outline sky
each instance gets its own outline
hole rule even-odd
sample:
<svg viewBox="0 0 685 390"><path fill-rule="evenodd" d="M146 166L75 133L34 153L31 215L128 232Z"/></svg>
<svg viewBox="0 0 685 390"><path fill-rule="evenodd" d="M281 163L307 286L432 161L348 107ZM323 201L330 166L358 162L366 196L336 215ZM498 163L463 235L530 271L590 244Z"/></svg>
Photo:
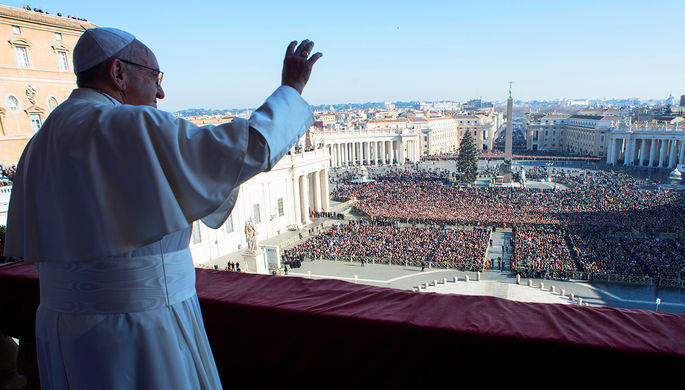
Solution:
<svg viewBox="0 0 685 390"><path fill-rule="evenodd" d="M258 106L280 83L281 66L286 46L292 40L310 39L324 55L317 63L303 95L311 105L389 101L466 100L476 98L499 101L506 99L511 79L514 99L526 100L628 98L663 98L685 94L685 30L682 26L685 13L685 1L524 1L383 1L366 0L326 1L141 1L3 0L2 4L19 7L27 4L50 12L81 17L99 26L120 28L131 33L153 50L165 75L162 83L167 97L158 103L161 109L172 111L188 108L245 108Z"/></svg>

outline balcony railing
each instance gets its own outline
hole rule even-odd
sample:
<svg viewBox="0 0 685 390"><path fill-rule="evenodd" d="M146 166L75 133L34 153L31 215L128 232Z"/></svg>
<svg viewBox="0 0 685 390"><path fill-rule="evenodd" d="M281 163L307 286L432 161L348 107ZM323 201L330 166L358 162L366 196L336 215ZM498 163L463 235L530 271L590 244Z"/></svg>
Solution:
<svg viewBox="0 0 685 390"><path fill-rule="evenodd" d="M596 372L619 372L637 376L675 376L685 365L685 316L647 311L570 305L525 303L484 296L447 295L415 292L368 286L334 280L319 280L196 269L197 289L205 326L221 378L225 387L274 388L308 388L312 386L343 388L363 385L370 387L404 387L461 381L464 375L479 375L486 369L501 370L509 380L515 380L521 372L532 373L537 381L543 378L559 380L559 373L589 368ZM4 334L24 340L30 346L34 331L35 311L39 302L38 280L34 265L20 262L0 267L0 329Z"/></svg>

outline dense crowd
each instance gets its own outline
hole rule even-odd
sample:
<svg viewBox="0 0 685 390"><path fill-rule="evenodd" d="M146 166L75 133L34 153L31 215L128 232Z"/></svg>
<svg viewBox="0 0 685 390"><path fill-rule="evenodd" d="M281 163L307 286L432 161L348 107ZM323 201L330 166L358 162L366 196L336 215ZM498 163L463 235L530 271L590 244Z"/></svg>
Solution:
<svg viewBox="0 0 685 390"><path fill-rule="evenodd" d="M521 150L512 152L512 158L519 160L554 160L577 161L600 161L602 158L579 155L558 151L542 151ZM453 160L458 159L459 154L457 150L454 152L444 153L421 157L421 161L430 161ZM505 156L504 151L498 150L486 151L488 150L483 150L479 152L479 159L495 160L503 160Z"/></svg>
<svg viewBox="0 0 685 390"><path fill-rule="evenodd" d="M612 236L607 236L599 233L586 231L568 232L568 240L579 262L579 270L592 273L643 276L644 274L638 260L630 255L618 237ZM632 242L629 244L641 244Z"/></svg>
<svg viewBox="0 0 685 390"><path fill-rule="evenodd" d="M482 265L490 237L490 230L484 229L452 230L439 225L429 225L425 227L409 226L400 227L396 224L378 223L367 221L350 221L350 223L335 225L284 253L284 259L290 262L303 260L304 256L311 258L332 258L344 260L401 263L408 262L415 265L427 263L442 267L466 267L477 268Z"/></svg>
<svg viewBox="0 0 685 390"><path fill-rule="evenodd" d="M549 229L541 227L529 226L522 226L516 227L514 236L515 242L514 262L516 266L521 266L532 269L538 272L557 270L566 271L572 271L577 269L573 260L566 240L564 231L559 229Z"/></svg>
<svg viewBox="0 0 685 390"><path fill-rule="evenodd" d="M16 165L10 165L8 166L0 164L0 186L8 186L12 184L16 170Z"/></svg>
<svg viewBox="0 0 685 390"><path fill-rule="evenodd" d="M356 209L372 218L403 221L470 224L475 225L532 224L536 225L587 226L614 230L685 231L685 195L672 192L641 189L638 181L627 175L598 172L591 174L571 175L562 171L554 180L569 185L569 190L548 190L501 187L457 187L445 183L446 172L433 175L417 169L402 171L391 171L376 178L376 182L342 184L333 191L333 197L339 199L359 198Z"/></svg>
<svg viewBox="0 0 685 390"><path fill-rule="evenodd" d="M579 271L591 274L595 277L602 275L612 275L675 279L685 279L685 243L677 239L668 239L635 237L629 234L619 235L591 230L573 229L552 229L527 226L515 228L515 267L522 267L537 276L543 276L546 271Z"/></svg>
<svg viewBox="0 0 685 390"><path fill-rule="evenodd" d="M430 228L422 232L394 227L399 222L489 226L505 224L515 227L514 266L528 270L538 276L545 276L549 272L586 272L593 275L622 275L677 279L685 279L685 243L678 239L657 239L658 233L670 232L681 236L685 231L685 196L674 192L643 189L644 183L624 174L578 171L553 171L555 181L564 184L569 190L548 190L493 187L455 187L448 182L450 171L412 169L408 170L388 170L377 175L372 183L343 182L332 194L341 199L353 197L360 199L355 208L377 223L393 224L392 228L377 229L374 225L363 225L337 229L358 229L351 237L340 238L341 231L332 230L329 235L307 243L310 247L301 250L325 253L340 244L335 253L374 257L381 256L433 260L437 262L462 262L483 257L479 250L488 244L470 244L482 242L477 233L487 230L445 230ZM532 177L546 177L547 167L530 170ZM387 235L393 236L393 240L387 241Z"/></svg>

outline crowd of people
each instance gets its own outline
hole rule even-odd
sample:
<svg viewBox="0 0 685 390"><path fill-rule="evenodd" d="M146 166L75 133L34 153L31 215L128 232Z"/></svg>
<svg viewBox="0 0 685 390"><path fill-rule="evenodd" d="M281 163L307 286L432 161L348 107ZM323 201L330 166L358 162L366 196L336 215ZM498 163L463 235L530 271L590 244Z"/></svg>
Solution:
<svg viewBox="0 0 685 390"><path fill-rule="evenodd" d="M645 277L663 279L683 280L685 276L685 243L677 239L667 239L638 237L628 234L617 235L607 232L574 228L558 229L553 230L539 227L526 226L515 228L515 267L526 271L523 273L541 276L550 271L579 271L587 273L594 278L607 275Z"/></svg>
<svg viewBox="0 0 685 390"><path fill-rule="evenodd" d="M399 223L431 223L436 225L515 226L515 246L513 266L530 271L536 276L544 276L550 272L584 272L595 275L622 275L677 279L685 278L685 243L680 239L654 239L659 233L669 232L679 236L685 233L685 197L682 193L645 189L641 181L620 173L577 171L553 171L555 181L563 184L570 189L550 190L493 187L456 187L448 181L451 172L444 170L425 170L415 168L407 170L390 169L375 177L375 182L363 183L344 182L332 194L341 199L358 198L355 208L377 224L382 222L395 226ZM440 263L461 262L483 258L479 248L486 248L479 236L485 229L455 230L425 229L424 235L406 228L411 238L407 239L398 227L374 230L376 225L353 225L332 230L328 236L309 242L304 250L329 252L342 244L339 254L375 257L399 255L403 259L428 259ZM547 167L531 171L533 177L547 177ZM386 244L388 233L396 241ZM394 248L393 243L400 243L400 250ZM461 249L458 243L467 243Z"/></svg>
<svg viewBox="0 0 685 390"><path fill-rule="evenodd" d="M573 232L568 232L568 239L574 253L579 263L579 270L596 274L604 274L644 276L645 274L638 260L629 254L622 242L622 240L615 236L608 236L604 233L600 233L591 231L575 231ZM641 243L630 242L628 244L639 244Z"/></svg>
<svg viewBox="0 0 685 390"><path fill-rule="evenodd" d="M311 259L324 258L365 262L374 262L421 265L427 263L444 268L481 269L490 237L490 229L471 229L457 230L447 229L445 225L409 226L402 226L385 222L361 221L353 221L346 224L334 225L320 234L284 252L283 259L285 263L296 268L306 257Z"/></svg>
<svg viewBox="0 0 685 390"><path fill-rule="evenodd" d="M513 158L519 160L538 160L542 159L547 160L584 161L600 161L601 159L597 157L582 156L559 151L543 151L521 150L511 154ZM423 161L457 160L459 155L458 151L421 157L422 162ZM505 156L504 151L498 150L486 151L488 150L483 150L479 152L479 159L497 160L503 160Z"/></svg>
<svg viewBox="0 0 685 390"><path fill-rule="evenodd" d="M12 184L16 170L16 165L6 165L0 164L0 186L8 186L12 185Z"/></svg>
<svg viewBox="0 0 685 390"><path fill-rule="evenodd" d="M477 225L515 225L588 226L602 229L681 232L685 231L685 195L673 192L642 189L636 179L626 175L601 172L587 174L571 175L561 171L554 180L568 184L569 190L544 190L527 188L495 187L458 187L444 183L446 173L431 175L420 169L391 171L375 178L376 182L340 184L332 193L333 197L339 199L359 198L356 210L374 219L422 222L451 223Z"/></svg>
<svg viewBox="0 0 685 390"><path fill-rule="evenodd" d="M533 226L516 226L514 233L515 246L514 257L514 261L515 267L518 266L533 270L538 273L555 270L564 271L575 271L576 267L565 238L565 232L561 229L551 229L543 227Z"/></svg>

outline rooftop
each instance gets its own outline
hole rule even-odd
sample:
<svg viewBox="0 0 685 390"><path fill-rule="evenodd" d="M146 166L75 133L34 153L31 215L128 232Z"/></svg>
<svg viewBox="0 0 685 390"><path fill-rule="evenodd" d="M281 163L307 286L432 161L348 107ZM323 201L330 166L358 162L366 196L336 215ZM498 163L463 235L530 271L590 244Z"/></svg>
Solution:
<svg viewBox="0 0 685 390"><path fill-rule="evenodd" d="M39 24L66 28L81 31L85 31L86 29L98 27L96 25L85 20L79 19L72 17L61 16L50 14L43 12L31 11L24 9L0 5L0 18L13 19L13 20L33 22Z"/></svg>

